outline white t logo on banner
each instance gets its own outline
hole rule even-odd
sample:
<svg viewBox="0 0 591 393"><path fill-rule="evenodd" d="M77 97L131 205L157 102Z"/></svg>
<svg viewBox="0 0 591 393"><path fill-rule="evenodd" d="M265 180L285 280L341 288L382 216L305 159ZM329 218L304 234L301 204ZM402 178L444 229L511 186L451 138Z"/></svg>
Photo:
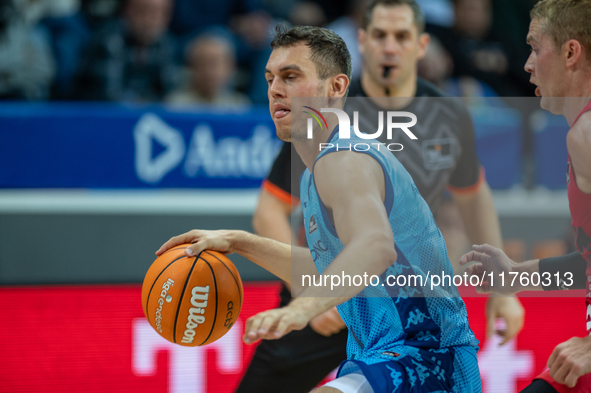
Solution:
<svg viewBox="0 0 591 393"><path fill-rule="evenodd" d="M171 343L160 336L156 332L144 318L135 318L132 323L132 371L138 376L151 376L156 374L156 360L158 351L169 351L169 393L206 393L207 381L206 356L206 351L211 350L217 351L217 366L222 373L240 373L242 369L242 324L240 319L229 332L216 342L203 347L185 347Z"/></svg>
<svg viewBox="0 0 591 393"><path fill-rule="evenodd" d="M486 343L484 347L478 354L478 360L481 376L483 380L483 393L504 392L515 392L517 387L517 378L532 378L533 369L535 364L535 358L532 351L525 350L519 351L516 347L516 339L511 340L501 347L499 344L503 339L495 333Z"/></svg>

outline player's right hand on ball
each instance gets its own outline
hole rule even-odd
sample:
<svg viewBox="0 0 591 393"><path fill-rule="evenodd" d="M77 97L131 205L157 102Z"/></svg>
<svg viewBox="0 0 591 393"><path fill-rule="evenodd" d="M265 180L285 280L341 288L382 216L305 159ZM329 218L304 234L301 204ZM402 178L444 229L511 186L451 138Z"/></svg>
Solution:
<svg viewBox="0 0 591 393"><path fill-rule="evenodd" d="M194 243L185 249L185 253L189 256L199 255L204 250L212 250L227 254L233 253L234 251L232 247L232 234L236 231L220 230L211 231L209 230L193 230L171 238L156 251L156 255L159 256L169 249L181 244Z"/></svg>
<svg viewBox="0 0 591 393"><path fill-rule="evenodd" d="M247 319L243 341L247 344L252 344L261 339L278 339L294 330L301 330L307 325L309 320L304 314L289 306L270 310L259 313Z"/></svg>
<svg viewBox="0 0 591 393"><path fill-rule="evenodd" d="M459 264L462 266L474 261L479 263L468 266L465 271L469 276L476 275L482 280L481 285L475 287L478 293L495 293L505 295L512 295L524 288L517 287L519 279L513 281L516 286L510 285L512 281L511 279L510 272L514 272L517 264L513 261L500 249L487 244L481 245L473 245L472 250L461 257ZM504 274L504 281L500 278ZM492 271L492 281L490 275Z"/></svg>

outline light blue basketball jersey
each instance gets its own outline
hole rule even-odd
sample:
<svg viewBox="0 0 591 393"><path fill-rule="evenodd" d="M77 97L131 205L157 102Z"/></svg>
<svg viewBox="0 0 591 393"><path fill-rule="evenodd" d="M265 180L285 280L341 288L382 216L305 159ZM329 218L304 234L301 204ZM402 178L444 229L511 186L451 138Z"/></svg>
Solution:
<svg viewBox="0 0 591 393"><path fill-rule="evenodd" d="M418 285L402 287L385 285L369 286L360 294L337 307L349 330L347 351L349 359L361 360L369 364L392 359L392 354L416 356L419 350L436 351L455 346L469 346L477 349L478 342L469 326L465 305L454 284L431 288ZM453 269L448 257L445 243L428 206L419 193L410 175L386 146L377 141L357 138L352 131L351 139L338 139L338 126L328 140L336 147L322 150L317 159L329 154L337 154L355 144L366 144L372 148L357 154L370 154L382 167L386 182L385 206L393 233L398 259L381 277L382 284L388 275L419 275L426 279L428 275L444 273L453 277ZM307 169L302 175L300 182L301 201L308 244L318 271L322 273L337 256L344 247L328 217L326 210L318 195L313 175Z"/></svg>

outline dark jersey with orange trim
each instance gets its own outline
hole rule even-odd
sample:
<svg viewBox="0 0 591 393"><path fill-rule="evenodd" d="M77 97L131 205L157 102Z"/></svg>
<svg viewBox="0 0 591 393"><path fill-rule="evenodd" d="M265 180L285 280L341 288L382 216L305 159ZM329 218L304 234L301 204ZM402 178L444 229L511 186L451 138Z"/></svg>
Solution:
<svg viewBox="0 0 591 393"><path fill-rule="evenodd" d="M267 179L263 183L263 187L269 192L274 195L279 199L284 201L291 196L293 202L295 199L299 201L299 184L300 176L306 168L293 147L292 143L286 142L283 146L275 160Z"/></svg>
<svg viewBox="0 0 591 393"><path fill-rule="evenodd" d="M418 139L411 142L403 132L393 132L392 139L386 140L386 131L378 139L386 144L401 143L404 147L402 151L393 153L411 175L419 191L434 213L441 202L446 186L455 192L474 192L484 179L475 150L473 123L467 109L458 99L446 98L437 87L421 79L417 79L416 98L407 107L396 110L410 112L416 115L420 121L411 129ZM305 167L289 143L285 143L276 160L267 180L285 192L299 197L299 178ZM352 112L359 111L359 130L378 130L378 111L385 111L367 98L363 100L347 100L345 108L353 122ZM362 89L360 81L354 81L350 88L349 97L367 97ZM282 192L267 188L267 190L277 194Z"/></svg>
<svg viewBox="0 0 591 393"><path fill-rule="evenodd" d="M591 194L587 194L580 190L576 182L575 173L572 168L570 156L569 154L567 170L567 190L572 221L572 225L575 231L576 237L576 248L582 255L587 263L587 269L586 271L588 288L586 298L586 325L587 331L591 336ZM591 103L590 101L577 117L576 122L584 112L591 111Z"/></svg>

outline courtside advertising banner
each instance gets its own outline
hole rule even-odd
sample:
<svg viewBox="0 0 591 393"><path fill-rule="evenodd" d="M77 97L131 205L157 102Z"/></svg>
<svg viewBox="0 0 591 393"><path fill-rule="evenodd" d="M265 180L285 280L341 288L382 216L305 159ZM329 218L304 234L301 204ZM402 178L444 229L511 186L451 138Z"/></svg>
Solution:
<svg viewBox="0 0 591 393"><path fill-rule="evenodd" d="M19 188L139 188L143 189L164 188L257 188L268 172L281 142L275 137L274 127L266 112L261 110L223 110L212 108L180 111L172 107L95 104L15 104L0 105L0 187Z"/></svg>
<svg viewBox="0 0 591 393"><path fill-rule="evenodd" d="M224 337L210 345L191 348L175 345L161 338L143 316L140 298L141 287L137 285L6 287L0 288L0 307L4 312L0 333L3 338L0 365L0 393L40 393L99 392L126 393L130 392L161 393L230 393L234 391L247 367L255 347L242 342L245 320L254 314L276 306L278 302L278 283L251 283L244 285L244 305L238 321ZM510 393L519 391L545 369L546 362L555 345L574 336L582 336L586 331L581 323L579 299L567 298L540 299L521 298L527 317L523 330L518 337L503 346L499 346L500 336L486 337L484 311L486 297L472 297L466 299L470 325L480 342L478 358L485 393Z"/></svg>

